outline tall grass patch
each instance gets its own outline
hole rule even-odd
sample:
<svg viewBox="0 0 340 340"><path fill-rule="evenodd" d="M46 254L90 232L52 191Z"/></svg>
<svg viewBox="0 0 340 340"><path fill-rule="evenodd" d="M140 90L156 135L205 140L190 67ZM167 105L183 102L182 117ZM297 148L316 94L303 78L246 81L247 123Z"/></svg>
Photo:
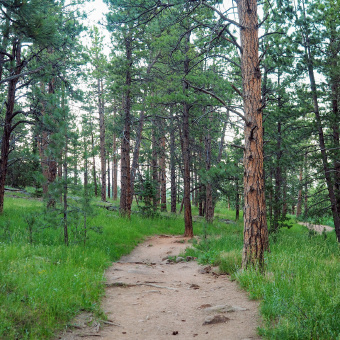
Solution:
<svg viewBox="0 0 340 340"><path fill-rule="evenodd" d="M240 271L235 275L241 285L247 289L253 297L262 299L261 310L264 320L264 326L260 328L260 334L270 339L339 339L340 331L340 274L339 247L333 235L329 235L326 240L322 235L311 236L302 226L295 226L293 230L282 230L275 242L271 242L271 252L266 255L266 272L263 276L254 270Z"/></svg>

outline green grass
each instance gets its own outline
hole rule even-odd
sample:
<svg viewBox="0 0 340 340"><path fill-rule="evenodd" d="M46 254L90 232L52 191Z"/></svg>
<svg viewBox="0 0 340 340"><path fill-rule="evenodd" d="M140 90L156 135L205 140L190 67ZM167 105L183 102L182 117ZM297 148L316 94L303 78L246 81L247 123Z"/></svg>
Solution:
<svg viewBox="0 0 340 340"><path fill-rule="evenodd" d="M329 235L325 240L323 236L311 236L303 227L296 225L291 230L282 230L275 243L271 242L271 253L267 254L267 264L265 276L252 271L238 272L236 276L242 287L250 291L252 297L262 299L261 310L264 320L264 325L260 330L260 334L270 339L340 339L340 275L339 246L336 241L334 234Z"/></svg>
<svg viewBox="0 0 340 340"><path fill-rule="evenodd" d="M42 201L6 197L4 214L0 218L0 339L49 339L82 310L90 311L103 319L99 303L104 290L104 272L111 262L128 253L147 236L159 233L182 234L184 229L183 216L178 218L168 214L152 219L141 218L139 214L133 214L130 221L120 217L118 213L94 206L94 215L88 218L88 238L84 247L82 220L70 216L69 247L63 246L63 232L60 215L43 216ZM326 235L312 235L306 228L296 224L290 229L283 228L271 243L271 252L266 254L266 271L262 274L253 270L241 271L241 262L243 222L232 223L236 215L219 203L215 210L215 222L211 225L205 223L204 218L194 223L195 234L201 235L201 242L193 241L195 247L187 251L187 255L196 256L200 263L218 265L222 272L231 274L249 294L250 298L261 300L261 312L264 320L258 332L266 339L340 339L340 274L339 247L333 232ZM30 235L28 221L35 221ZM197 207L192 210L197 215ZM94 205L100 204L96 199Z"/></svg>
<svg viewBox="0 0 340 340"><path fill-rule="evenodd" d="M259 332L265 339L340 339L340 251L334 233L323 235L312 235L306 228L296 224L291 229L283 228L275 238L270 241L271 252L266 254L266 269L263 274L251 269L245 271L241 270L242 229L242 222L235 225L222 225L218 222L211 226L207 226L207 237L197 244L195 250L189 250L188 255L197 256L199 262L219 265L222 272L232 274L232 278L237 280L241 286L249 292L250 299L261 299L261 311L263 319L263 325L259 328Z"/></svg>
<svg viewBox="0 0 340 340"><path fill-rule="evenodd" d="M104 290L104 271L111 263L130 251L147 236L159 233L179 234L183 233L184 227L182 218L171 217L152 219L141 218L137 215L132 215L131 220L123 219L115 212L111 212L103 208L95 207L93 216L88 218L88 238L84 247L82 233L82 219L78 220L70 217L69 235L70 246L63 245L63 232L60 215L45 216L41 201L6 197L4 211L0 219L0 339L49 339L60 329L70 322L71 318L83 310L90 311L102 318L99 302ZM32 244L30 242L30 234L27 221L34 221L31 234Z"/></svg>

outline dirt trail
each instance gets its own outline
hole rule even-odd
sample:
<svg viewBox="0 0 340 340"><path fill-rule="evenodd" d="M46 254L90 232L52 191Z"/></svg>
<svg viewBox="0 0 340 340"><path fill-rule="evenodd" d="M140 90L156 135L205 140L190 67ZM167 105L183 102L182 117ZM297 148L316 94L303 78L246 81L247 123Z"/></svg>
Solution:
<svg viewBox="0 0 340 340"><path fill-rule="evenodd" d="M59 339L69 340L74 339L154 340L173 339L208 339L215 340L260 339L256 333L256 328L259 323L258 302L249 300L246 293L240 290L235 282L231 282L227 276L214 274L209 267L200 266L194 261L174 263L168 263L166 257L177 255L188 246L187 238L162 235L151 238L139 246L129 255L124 257L107 270L106 274L108 287L102 303L102 307L107 315L109 321L105 323L101 321L93 321L90 315L81 315L74 322L77 327L64 333Z"/></svg>
<svg viewBox="0 0 340 340"><path fill-rule="evenodd" d="M299 224L307 227L308 229L316 231L316 232L321 234L325 229L326 232L330 232L334 231L334 228L330 227L331 226L321 225L314 224L307 222L299 222Z"/></svg>

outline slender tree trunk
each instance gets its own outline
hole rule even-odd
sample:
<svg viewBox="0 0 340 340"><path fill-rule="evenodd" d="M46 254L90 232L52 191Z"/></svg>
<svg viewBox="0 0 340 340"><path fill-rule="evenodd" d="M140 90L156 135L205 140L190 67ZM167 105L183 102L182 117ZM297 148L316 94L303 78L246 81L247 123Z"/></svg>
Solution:
<svg viewBox="0 0 340 340"><path fill-rule="evenodd" d="M275 179L274 201L273 208L273 222L270 229L271 232L277 232L279 228L279 222L281 213L282 203L281 191L282 187L281 159L282 154L281 147L281 122L277 122L277 137L276 156Z"/></svg>
<svg viewBox="0 0 340 340"><path fill-rule="evenodd" d="M86 139L84 134L83 140L84 146L84 189L85 193L87 191L88 183L88 157L87 152L88 154L87 148L87 144Z"/></svg>
<svg viewBox="0 0 340 340"><path fill-rule="evenodd" d="M138 166L139 160L140 146L141 144L143 127L144 125L144 120L145 114L144 109L140 111L138 128L136 138L134 150L133 155L133 159L131 169L131 205L132 203L134 192L134 188L136 176L138 170L139 164Z"/></svg>
<svg viewBox="0 0 340 340"><path fill-rule="evenodd" d="M67 163L67 136L66 138L65 149L63 165L64 180L63 187L63 214L64 234L64 242L67 247L69 243L68 236L68 225L67 218L68 212L67 193L68 189L67 180L67 174L68 170Z"/></svg>
<svg viewBox="0 0 340 340"><path fill-rule="evenodd" d="M332 104L332 125L331 127L333 135L333 144L334 154L333 158L334 174L334 189L337 205L337 212L340 217L340 131L339 127L340 121L339 103L339 99L340 91L339 93L340 76L338 71L339 67L338 57L340 50L339 40L337 29L337 21L333 19L328 22L330 34L329 51L330 56L331 60L330 84L331 88ZM333 8L335 5L334 0L329 3ZM333 15L337 15L335 12Z"/></svg>
<svg viewBox="0 0 340 340"><path fill-rule="evenodd" d="M118 177L117 179L118 171L118 159L117 152L118 152L116 135L114 132L113 137L113 163L112 182L112 192L113 200L116 201L117 201L118 195ZM114 110L114 119L116 115L116 110Z"/></svg>
<svg viewBox="0 0 340 340"><path fill-rule="evenodd" d="M111 196L110 192L111 188L111 184L110 182L111 178L110 163L110 157L108 157L107 162L107 180L108 178L107 192L109 199Z"/></svg>
<svg viewBox="0 0 340 340"><path fill-rule="evenodd" d="M264 263L264 252L269 249L268 234L266 214L263 160L263 137L262 114L261 85L261 72L259 67L258 42L258 33L257 0L237 0L239 20L242 27L240 31L242 52L241 56L241 60L243 91L244 113L246 119L245 128L244 176L244 242L242 266L245 268L251 265L263 267Z"/></svg>
<svg viewBox="0 0 340 340"><path fill-rule="evenodd" d="M306 218L308 215L308 182L307 180L308 176L308 172L307 155L307 151L304 156L304 175L305 179L304 192L304 217Z"/></svg>
<svg viewBox="0 0 340 340"><path fill-rule="evenodd" d="M160 167L160 174L161 194L161 209L162 213L167 211L166 200L166 152L165 143L165 139L164 135L161 139L161 148Z"/></svg>
<svg viewBox="0 0 340 340"><path fill-rule="evenodd" d="M236 178L235 184L236 189L235 210L236 210L235 215L235 220L237 221L239 220L240 208L240 203L239 186L239 180L240 179Z"/></svg>
<svg viewBox="0 0 340 340"><path fill-rule="evenodd" d="M324 174L326 181L331 207L337 240L340 242L340 218L339 213L337 207L337 200L334 192L334 188L330 172L330 170L326 148L321 118L319 109L316 84L314 73L314 68L313 61L310 49L309 37L306 33L304 37L305 43L305 49L307 60L308 70L313 102L315 118L316 118L316 124L318 129L319 143L320 148Z"/></svg>
<svg viewBox="0 0 340 340"><path fill-rule="evenodd" d="M270 182L269 199L269 214L268 212L270 224L271 226L273 222L273 170L271 167L270 172L270 176L269 178Z"/></svg>
<svg viewBox="0 0 340 340"><path fill-rule="evenodd" d="M124 130L121 145L121 186L120 209L121 213L129 218L131 214L131 183L130 160L130 140L131 118L131 86L132 78L131 74L132 58L132 40L131 35L132 34L128 33L124 40L125 46L126 58L128 65L126 72L125 84L126 88L124 95L123 105L124 119Z"/></svg>
<svg viewBox="0 0 340 340"><path fill-rule="evenodd" d="M106 159L105 136L105 127L104 114L103 91L103 84L102 80L98 78L97 80L98 100L99 121L100 135L100 148L101 170L101 200L105 202L106 200Z"/></svg>
<svg viewBox="0 0 340 340"><path fill-rule="evenodd" d="M184 195L183 199L184 203L184 214L185 230L184 237L193 237L194 233L193 234L192 214L191 210L190 193L190 147L189 128L190 130L189 121L189 104L184 100L183 106L182 117L183 121L182 146L183 161L184 169L183 175L184 185ZM186 76L189 72L190 63L188 55L189 50L190 34L191 31L187 31L185 39L185 53L186 55L184 63L184 73ZM188 89L188 84L185 82L183 82L183 92L185 96Z"/></svg>
<svg viewBox="0 0 340 340"><path fill-rule="evenodd" d="M152 175L154 192L153 201L153 208L155 212L157 209L158 204L159 200L159 191L158 170L158 156L158 149L156 141L156 135L155 128L152 133L152 160L151 165L152 163Z"/></svg>
<svg viewBox="0 0 340 340"><path fill-rule="evenodd" d="M173 124L173 117L172 119L172 124L170 132L170 167L171 187L171 211L172 213L176 213L176 198L177 194L176 177L176 173L175 152L175 132Z"/></svg>
<svg viewBox="0 0 340 340"><path fill-rule="evenodd" d="M301 215L302 207L302 191L303 183L302 184L303 177L302 168L301 166L299 173L299 183L298 200L296 212L296 217L299 217Z"/></svg>
<svg viewBox="0 0 340 340"><path fill-rule="evenodd" d="M206 202L205 204L206 208L206 212L205 216L208 223L212 223L214 218L213 213L213 206L212 189L212 185L208 174L208 181L206 184ZM207 134L205 137L205 160L206 170L207 174L210 170L211 166L211 132L209 127L207 130ZM208 126L210 126L211 120L210 118L209 121Z"/></svg>
<svg viewBox="0 0 340 340"><path fill-rule="evenodd" d="M282 209L282 218L285 219L288 212L287 194L287 182L285 178L283 178L283 186Z"/></svg>
<svg viewBox="0 0 340 340"><path fill-rule="evenodd" d="M91 131L91 139L92 153L93 171L94 189L96 198L98 195L98 188L97 179L96 166L95 157L95 153L94 148L95 150L94 141L93 131Z"/></svg>

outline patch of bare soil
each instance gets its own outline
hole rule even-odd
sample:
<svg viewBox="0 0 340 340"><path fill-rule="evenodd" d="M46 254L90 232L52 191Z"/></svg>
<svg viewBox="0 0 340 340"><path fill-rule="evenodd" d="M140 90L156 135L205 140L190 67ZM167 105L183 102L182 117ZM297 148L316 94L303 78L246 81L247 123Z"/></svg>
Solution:
<svg viewBox="0 0 340 340"><path fill-rule="evenodd" d="M134 250L130 255L122 257L120 261L115 263L106 271L107 288L102 307L108 317L108 321L94 320L90 314L84 314L78 317L73 323L76 327L66 331L57 338L66 340L77 339L126 339L131 340L198 339L226 340L249 339L260 339L256 333L256 328L259 322L258 302L249 300L243 291L225 275L217 275L212 268L200 266L194 261L168 262L167 257L177 255L188 246L187 239L180 237L161 235L149 239Z"/></svg>
<svg viewBox="0 0 340 340"><path fill-rule="evenodd" d="M334 230L332 227L323 225L318 225L307 222L299 222L299 224L307 227L308 229L316 231L316 232L321 234L324 230L327 232L335 231Z"/></svg>

